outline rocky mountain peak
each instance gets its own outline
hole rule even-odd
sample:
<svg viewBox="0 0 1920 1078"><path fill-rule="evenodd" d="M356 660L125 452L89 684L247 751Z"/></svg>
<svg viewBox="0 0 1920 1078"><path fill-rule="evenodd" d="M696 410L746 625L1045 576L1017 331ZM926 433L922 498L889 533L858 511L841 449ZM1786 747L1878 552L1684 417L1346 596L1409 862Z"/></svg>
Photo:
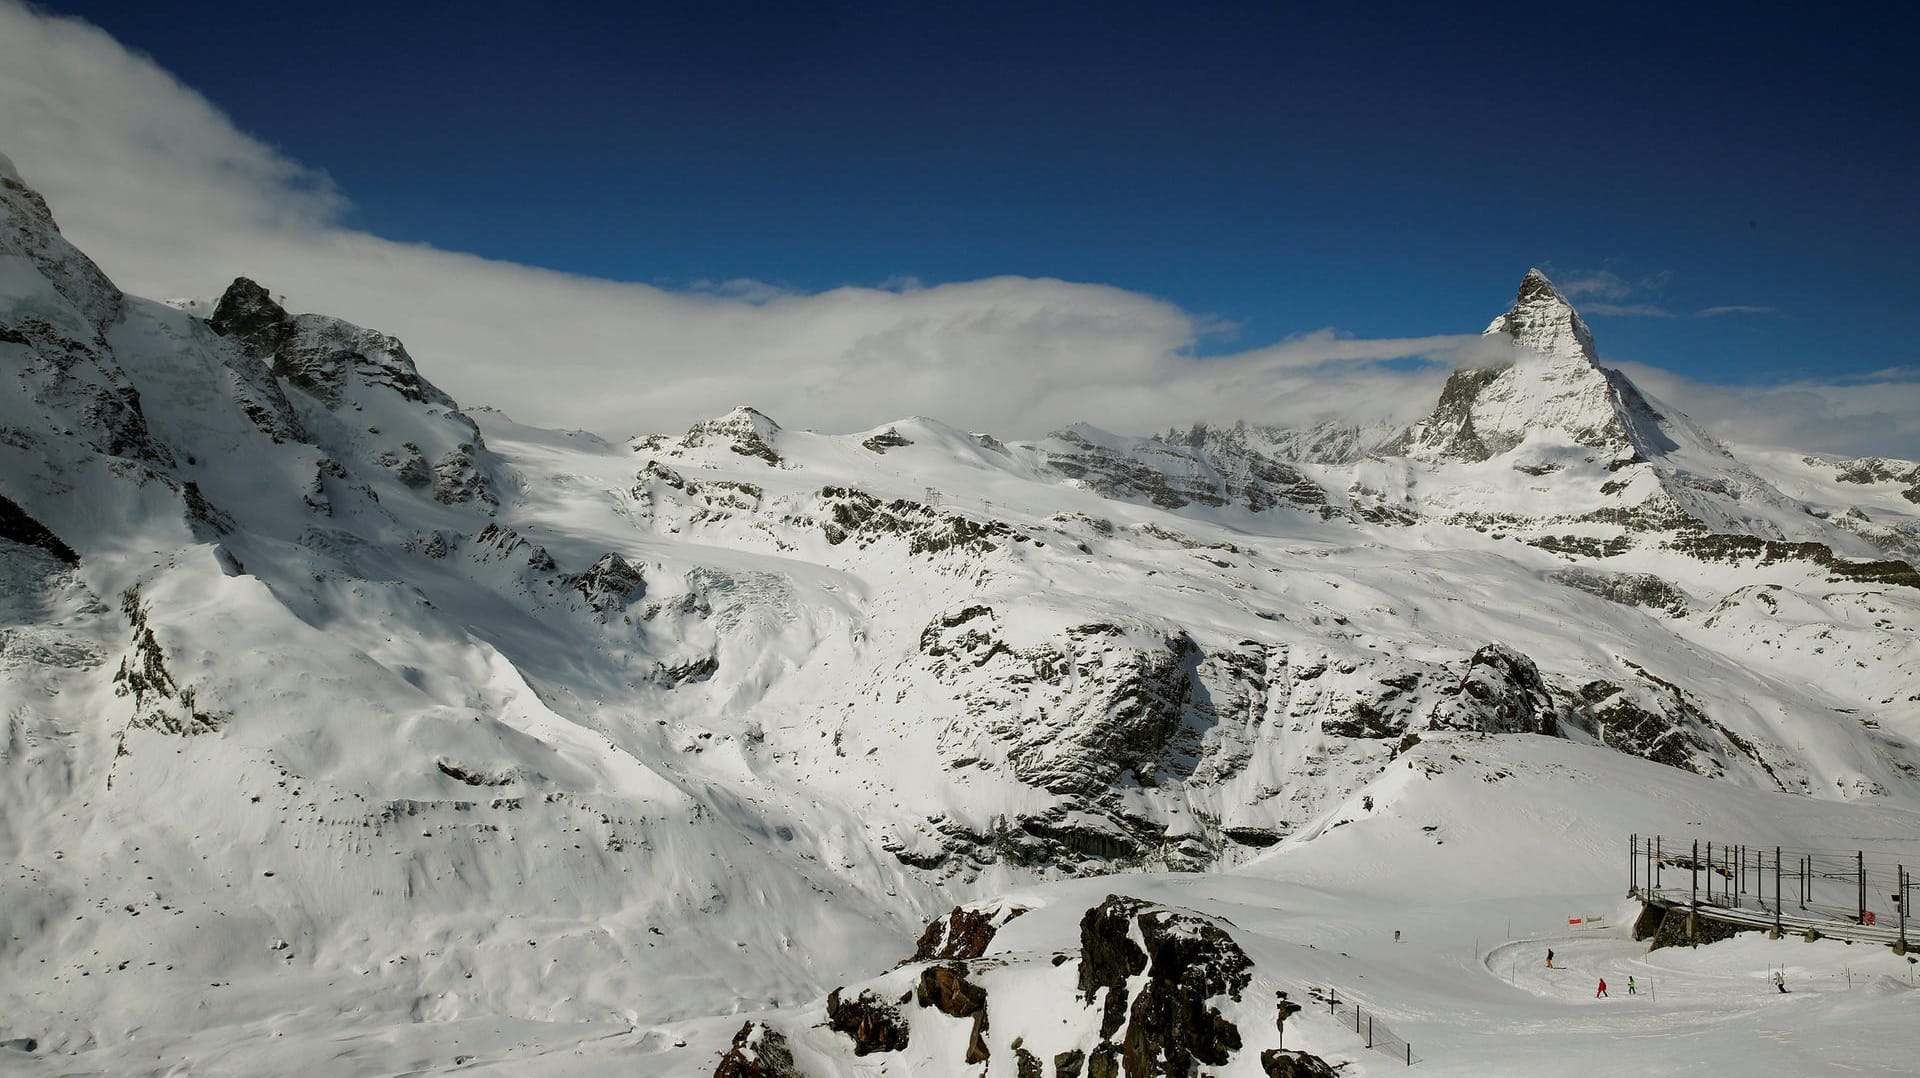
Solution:
<svg viewBox="0 0 1920 1078"><path fill-rule="evenodd" d="M243 275L235 279L224 292L208 322L218 334L237 340L249 354L260 359L270 359L280 348L292 330L293 320L282 306L274 300L266 289Z"/></svg>
<svg viewBox="0 0 1920 1078"><path fill-rule="evenodd" d="M1484 332L1488 336L1504 334L1519 348L1558 360L1583 360L1587 366L1597 366L1598 360L1593 335L1578 313L1541 270L1534 268L1528 271L1518 288L1514 307L1491 323Z"/></svg>

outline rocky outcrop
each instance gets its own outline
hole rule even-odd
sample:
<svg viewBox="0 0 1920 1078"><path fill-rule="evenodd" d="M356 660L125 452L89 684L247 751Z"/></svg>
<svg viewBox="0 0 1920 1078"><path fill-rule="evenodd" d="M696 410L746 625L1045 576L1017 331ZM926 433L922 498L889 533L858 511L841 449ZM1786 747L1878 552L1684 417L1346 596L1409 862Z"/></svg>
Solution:
<svg viewBox="0 0 1920 1078"><path fill-rule="evenodd" d="M827 1002L828 1027L833 1031L847 1034L853 1041L853 1051L856 1057L878 1052L893 1052L906 1048L909 1042L909 1028L904 1018L896 1007L870 990L862 990L855 999L843 999L839 988L829 994Z"/></svg>
<svg viewBox="0 0 1920 1078"><path fill-rule="evenodd" d="M899 433L897 429L891 427L862 441L861 446L877 454L884 454L888 449L910 446L914 443Z"/></svg>
<svg viewBox="0 0 1920 1078"><path fill-rule="evenodd" d="M270 362L293 333L293 319L283 306L273 299L267 290L249 278L243 276L235 279L222 294L207 324L216 332L235 341L250 357Z"/></svg>
<svg viewBox="0 0 1920 1078"><path fill-rule="evenodd" d="M918 502L898 498L884 502L858 489L830 486L820 490L821 529L830 546L851 542L859 549L891 537L904 541L909 555L935 555L951 552L978 555L989 554L1007 543L1029 541L1029 537L996 520L983 521L938 510Z"/></svg>
<svg viewBox="0 0 1920 1078"><path fill-rule="evenodd" d="M77 565L81 559L77 553L48 528L11 499L0 494L0 538L39 549L68 565Z"/></svg>
<svg viewBox="0 0 1920 1078"><path fill-rule="evenodd" d="M388 389L410 402L456 409L456 402L422 377L399 339L325 316L311 315L292 316L254 281L241 276L227 288L208 323L217 332L232 338L251 356L270 363L274 375L333 408L342 404L351 382Z"/></svg>
<svg viewBox="0 0 1920 1078"><path fill-rule="evenodd" d="M1261 1052L1260 1063L1267 1078L1339 1078L1339 1072L1321 1057L1300 1051L1276 1049L1271 1049Z"/></svg>
<svg viewBox="0 0 1920 1078"><path fill-rule="evenodd" d="M1827 544L1812 542L1793 542L1765 539L1750 535L1717 533L1713 534L1689 534L1677 536L1668 543L1669 548L1704 561L1747 562L1764 565L1785 561L1802 561L1828 569L1835 581L1872 582L1920 588L1920 572L1907 562L1896 560L1854 560L1837 556Z"/></svg>
<svg viewBox="0 0 1920 1078"><path fill-rule="evenodd" d="M1301 470L1254 447L1252 430L1244 425L1221 428L1202 424L1152 439L1122 439L1088 428L1071 428L1051 433L1043 444L1050 468L1111 499L1143 502L1174 511L1192 505L1218 507L1237 503L1257 512L1279 507L1299 508L1326 515L1328 494Z"/></svg>
<svg viewBox="0 0 1920 1078"><path fill-rule="evenodd" d="M1559 734L1559 718L1552 694L1531 658L1499 643L1486 645L1474 654L1461 681L1439 701L1427 724L1433 729L1459 729L1493 733L1536 733L1552 735Z"/></svg>
<svg viewBox="0 0 1920 1078"><path fill-rule="evenodd" d="M983 955L1000 927L1028 911L1023 907L996 904L984 909L971 909L955 906L947 916L930 921L918 941L912 960L973 959Z"/></svg>
<svg viewBox="0 0 1920 1078"><path fill-rule="evenodd" d="M775 421L752 407L739 406L720 418L693 423L681 441L682 448L692 449L712 445L722 446L740 456L756 458L778 468L784 460L771 444L780 427Z"/></svg>
<svg viewBox="0 0 1920 1078"><path fill-rule="evenodd" d="M132 644L114 677L114 695L132 700L132 713L127 727L148 729L179 736L191 736L215 732L224 724L224 718L199 706L194 688L180 684L168 667L165 654L153 631L149 610L137 590L130 589L121 595L121 609L132 627ZM121 747L125 748L123 733Z"/></svg>
<svg viewBox="0 0 1920 1078"><path fill-rule="evenodd" d="M735 1035L730 1046L723 1055L714 1073L714 1078L806 1078L795 1065L791 1050L784 1035L763 1022L748 1021Z"/></svg>
<svg viewBox="0 0 1920 1078"><path fill-rule="evenodd" d="M1082 916L1081 929L1081 963L1077 986L1084 1004L1100 1006L1099 1042L1092 1051L1097 1074L1117 1056L1128 1078L1185 1078L1199 1073L1200 1066L1226 1066L1243 1043L1239 1032L1212 1001L1223 996L1236 1001L1250 982L1252 963L1231 936L1210 918L1114 894ZM1143 972L1147 975L1129 1000L1129 983Z"/></svg>
<svg viewBox="0 0 1920 1078"><path fill-rule="evenodd" d="M624 609L641 598L644 593L644 577L641 571L616 553L609 552L596 561L592 567L572 580L569 587L583 598L587 606L604 618Z"/></svg>
<svg viewBox="0 0 1920 1078"><path fill-rule="evenodd" d="M986 1062L991 1055L985 1039L989 1021L987 990L967 979L968 967L964 962L952 965L931 965L922 970L915 994L919 1007L931 1007L951 1017L972 1019L964 1062L970 1064Z"/></svg>

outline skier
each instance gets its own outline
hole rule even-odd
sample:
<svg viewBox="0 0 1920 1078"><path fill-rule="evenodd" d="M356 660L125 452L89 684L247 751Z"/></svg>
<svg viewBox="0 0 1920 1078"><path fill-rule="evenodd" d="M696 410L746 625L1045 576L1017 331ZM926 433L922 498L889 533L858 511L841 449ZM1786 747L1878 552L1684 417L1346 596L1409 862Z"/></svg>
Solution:
<svg viewBox="0 0 1920 1078"><path fill-rule="evenodd" d="M1554 952L1550 947L1546 953L1546 964L1548 968L1553 968L1553 962Z"/></svg>
<svg viewBox="0 0 1920 1078"><path fill-rule="evenodd" d="M1637 994L1637 988L1635 980L1633 976L1629 976L1628 991L1629 995L1633 995Z"/></svg>
<svg viewBox="0 0 1920 1078"><path fill-rule="evenodd" d="M1773 982L1780 993L1784 994L1788 992L1784 982L1784 976L1782 971L1776 970L1773 975Z"/></svg>
<svg viewBox="0 0 1920 1078"><path fill-rule="evenodd" d="M1609 998L1606 983L1604 979L1600 979L1598 985L1595 998Z"/></svg>

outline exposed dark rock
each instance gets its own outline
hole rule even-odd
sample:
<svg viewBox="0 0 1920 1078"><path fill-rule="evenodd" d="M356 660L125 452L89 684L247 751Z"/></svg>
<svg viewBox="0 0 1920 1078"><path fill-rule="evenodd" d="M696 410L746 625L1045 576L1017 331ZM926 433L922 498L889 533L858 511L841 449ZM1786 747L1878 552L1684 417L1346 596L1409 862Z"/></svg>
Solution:
<svg viewBox="0 0 1920 1078"><path fill-rule="evenodd" d="M1162 909L1149 911L1137 917L1151 960L1147 980L1131 1007L1123 1049L1128 1078L1185 1078L1196 1073L1196 1064L1225 1066L1242 1044L1238 1029L1207 1001L1223 994L1237 1001L1250 979L1251 962L1227 932L1197 915Z"/></svg>
<svg viewBox="0 0 1920 1078"><path fill-rule="evenodd" d="M909 446L915 443L900 434L896 429L891 427L886 430L870 437L862 441L862 446L867 449L878 454L884 454L888 449Z"/></svg>
<svg viewBox="0 0 1920 1078"><path fill-rule="evenodd" d="M1262 1052L1260 1060L1264 1073L1270 1078L1339 1078L1337 1071L1322 1058L1305 1052L1290 1050L1270 1049Z"/></svg>
<svg viewBox="0 0 1920 1078"><path fill-rule="evenodd" d="M1674 585L1655 575L1647 573L1606 573L1580 568L1570 568L1549 574L1549 578L1557 583L1593 594L1619 604L1652 609L1675 615L1685 614L1689 608L1686 594Z"/></svg>
<svg viewBox="0 0 1920 1078"><path fill-rule="evenodd" d="M908 1046L909 1027L896 1007L870 990L864 990L854 1000L842 1000L840 988L830 992L827 1002L828 1026L834 1031L848 1034L853 1039L855 1056L902 1050Z"/></svg>
<svg viewBox="0 0 1920 1078"><path fill-rule="evenodd" d="M1086 1053L1079 1049L1073 1049L1056 1054L1053 1061L1055 1078L1080 1078L1086 1062Z"/></svg>
<svg viewBox="0 0 1920 1078"><path fill-rule="evenodd" d="M1495 733L1536 733L1558 735L1559 721L1552 695L1532 659L1504 645L1496 643L1485 646L1474 654L1460 683L1436 706L1428 724L1435 729L1463 729Z"/></svg>
<svg viewBox="0 0 1920 1078"><path fill-rule="evenodd" d="M1126 1015L1126 982L1146 968L1148 955L1131 936L1133 918L1150 904L1140 900L1110 894L1102 904L1087 911L1081 921L1081 959L1076 987L1085 1003L1091 1005L1097 992L1107 990L1099 1036L1107 1039L1124 1023Z"/></svg>
<svg viewBox="0 0 1920 1078"><path fill-rule="evenodd" d="M1907 562L1898 560L1854 561L1835 555L1831 548L1822 543L1770 540L1739 534L1676 535L1667 545L1672 549L1705 561L1754 561L1761 565L1791 560L1805 561L1828 569L1836 580L1881 583L1920 588L1920 572Z"/></svg>
<svg viewBox="0 0 1920 1078"><path fill-rule="evenodd" d="M966 966L962 963L954 966L942 965L930 966L923 970L916 991L918 1006L932 1007L952 1017L973 1019L964 1061L969 1064L985 1062L990 1054L985 1041L988 1024L988 996L985 988L966 980Z"/></svg>
<svg viewBox="0 0 1920 1078"><path fill-rule="evenodd" d="M270 360L293 333L293 321L289 313L261 286L245 276L235 279L223 293L207 323L216 333L235 340L247 354L257 359Z"/></svg>
<svg viewBox="0 0 1920 1078"><path fill-rule="evenodd" d="M693 423L681 443L688 448L697 448L711 443L722 445L738 455L756 458L776 467L783 465L783 459L766 440L781 429L775 421L751 407L740 406L720 418Z"/></svg>
<svg viewBox="0 0 1920 1078"><path fill-rule="evenodd" d="M76 552L43 524L10 499L0 494L0 538L40 549L68 565L77 565L81 559Z"/></svg>
<svg viewBox="0 0 1920 1078"><path fill-rule="evenodd" d="M1764 930L1756 926L1735 925L1701 916L1694 920L1692 910L1679 906L1674 906L1666 909L1648 950L1698 944L1709 944L1733 938L1742 932L1755 932Z"/></svg>
<svg viewBox="0 0 1920 1078"><path fill-rule="evenodd" d="M1481 393L1507 370L1506 365L1488 368L1454 371L1447 380L1433 410L1426 421L1399 441L1384 448L1386 452L1403 453L1417 445L1447 457L1473 462L1486 460L1513 447L1502 440L1486 441L1475 431L1472 419L1472 408Z"/></svg>
<svg viewBox="0 0 1920 1078"><path fill-rule="evenodd" d="M1238 1029L1207 1001L1222 995L1238 1000L1251 978L1252 963L1226 931L1204 917L1120 896L1109 896L1102 904L1087 911L1081 922L1082 957L1077 986L1087 1004L1104 991L1099 1046L1095 1048L1093 1073L1099 1074L1111 1064L1116 1048L1109 1039L1125 1023L1126 1033L1118 1052L1128 1078L1188 1078L1200 1064L1224 1066L1242 1043ZM1129 1009L1126 998L1128 980L1145 970L1149 974Z"/></svg>
<svg viewBox="0 0 1920 1078"><path fill-rule="evenodd" d="M446 775L469 786L488 787L508 785L518 780L519 776L516 771L510 769L504 772L491 772L480 769L467 767L444 759L436 760L437 769Z"/></svg>
<svg viewBox="0 0 1920 1078"><path fill-rule="evenodd" d="M1529 545L1555 553L1595 559L1603 559L1625 554L1633 548L1633 539L1622 536L1604 537L1569 535L1540 535L1523 540Z"/></svg>
<svg viewBox="0 0 1920 1078"><path fill-rule="evenodd" d="M1029 538L997 520L977 521L967 517L940 512L920 503L900 498L884 503L865 492L848 488L829 486L819 492L828 517L820 526L830 545L838 545L852 540L861 548L888 536L905 539L909 555L936 554L951 551L984 555L997 549L1001 542L1026 542Z"/></svg>
<svg viewBox="0 0 1920 1078"><path fill-rule="evenodd" d="M718 671L719 663L717 656L708 655L675 664L658 664L652 678L655 683L672 687L684 684L707 681Z"/></svg>
<svg viewBox="0 0 1920 1078"><path fill-rule="evenodd" d="M570 586L572 590L581 595L589 607L604 617L624 609L644 595L644 577L641 571L616 553L610 553L604 555L585 572L574 578Z"/></svg>
<svg viewBox="0 0 1920 1078"><path fill-rule="evenodd" d="M1601 679L1585 683L1579 691L1598 736L1607 747L1655 762L1709 776L1718 775L1721 770L1704 735L1702 717L1683 696L1672 699L1673 713L1658 712L1641 705L1621 686Z"/></svg>
<svg viewBox="0 0 1920 1078"><path fill-rule="evenodd" d="M130 588L121 595L121 609L132 627L132 647L114 676L115 696L132 698L133 710L128 725L181 736L193 736L217 731L224 723L223 716L198 708L195 690L179 685L166 664L165 655L150 624L148 607L142 602L138 591Z"/></svg>
<svg viewBox="0 0 1920 1078"><path fill-rule="evenodd" d="M957 906L945 917L931 921L919 939L913 957L914 961L946 959L974 959L982 956L1001 926L1026 912L1024 907L997 907L981 910L971 910Z"/></svg>
<svg viewBox="0 0 1920 1078"><path fill-rule="evenodd" d="M1016 1044L1013 1049L1015 1060L1015 1078L1045 1078L1043 1061L1027 1049Z"/></svg>
<svg viewBox="0 0 1920 1078"><path fill-rule="evenodd" d="M791 1051L784 1035L762 1022L748 1021L734 1037L731 1045L723 1055L714 1074L714 1078L806 1078L795 1066Z"/></svg>

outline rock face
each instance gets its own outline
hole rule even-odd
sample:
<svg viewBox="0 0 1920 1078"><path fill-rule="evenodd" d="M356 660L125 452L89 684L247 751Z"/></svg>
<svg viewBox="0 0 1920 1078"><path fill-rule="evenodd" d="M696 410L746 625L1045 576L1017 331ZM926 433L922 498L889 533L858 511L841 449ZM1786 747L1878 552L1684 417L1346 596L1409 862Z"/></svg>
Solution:
<svg viewBox="0 0 1920 1078"><path fill-rule="evenodd" d="M274 374L332 406L341 403L349 380L390 389L408 401L456 408L454 401L422 377L402 344L395 338L320 315L290 316L261 285L241 276L225 291L208 323L216 332L232 337L254 358L271 362Z"/></svg>
<svg viewBox="0 0 1920 1078"><path fill-rule="evenodd" d="M67 565L77 565L80 559L77 553L49 529L10 499L0 494L0 538L42 550Z"/></svg>
<svg viewBox="0 0 1920 1078"><path fill-rule="evenodd" d="M878 1052L893 1052L907 1048L909 1041L909 1027L897 1008L871 991L863 991L855 998L849 1000L841 998L841 990L835 989L829 996L827 1002L828 1027L834 1031L847 1034L852 1039L854 1056L862 1056Z"/></svg>
<svg viewBox="0 0 1920 1078"><path fill-rule="evenodd" d="M946 959L973 959L983 955L1001 926L1027 911L1021 907L996 904L986 909L955 908L945 917L931 921L919 939L912 960L923 961Z"/></svg>
<svg viewBox="0 0 1920 1078"><path fill-rule="evenodd" d="M1200 1065L1225 1066L1242 1044L1240 1032L1210 1001L1223 996L1237 1001L1250 980L1251 962L1226 931L1203 916L1113 895L1087 912L1081 926L1082 957L1077 988L1089 1007L1098 999L1102 1018L1092 1058L1107 1067L1116 1054L1114 1036L1125 1030L1116 1047L1127 1078L1183 1078L1200 1073ZM1128 1002L1129 982L1144 971L1147 978Z"/></svg>
<svg viewBox="0 0 1920 1078"><path fill-rule="evenodd" d="M988 1028L988 997L985 989L967 980L967 967L964 962L951 965L932 965L923 969L916 991L918 1006L934 1008L951 1017L972 1019L964 1061L969 1064L986 1062L991 1055L985 1039Z"/></svg>
<svg viewBox="0 0 1920 1078"><path fill-rule="evenodd" d="M784 1035L762 1022L749 1021L736 1033L730 1046L722 1057L714 1073L714 1078L806 1078L795 1066L791 1051Z"/></svg>

